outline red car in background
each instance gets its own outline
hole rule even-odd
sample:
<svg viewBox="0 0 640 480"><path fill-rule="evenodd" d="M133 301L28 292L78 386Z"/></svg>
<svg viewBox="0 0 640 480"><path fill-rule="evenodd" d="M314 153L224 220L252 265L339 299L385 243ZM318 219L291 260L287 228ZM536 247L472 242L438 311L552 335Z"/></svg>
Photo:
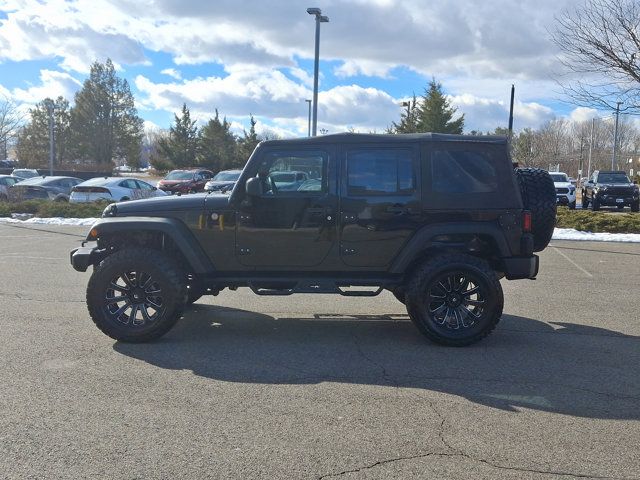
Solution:
<svg viewBox="0 0 640 480"><path fill-rule="evenodd" d="M163 179L157 183L157 188L164 191L169 194L182 193L180 194L202 192L206 183L214 176L211 171L203 169L194 169L192 170L173 170Z"/></svg>

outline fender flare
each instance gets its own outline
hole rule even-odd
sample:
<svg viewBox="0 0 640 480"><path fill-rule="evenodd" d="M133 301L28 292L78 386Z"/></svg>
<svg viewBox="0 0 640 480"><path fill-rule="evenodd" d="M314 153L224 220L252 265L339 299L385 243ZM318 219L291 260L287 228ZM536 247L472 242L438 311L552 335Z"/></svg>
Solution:
<svg viewBox="0 0 640 480"><path fill-rule="evenodd" d="M97 237L111 234L147 231L162 233L171 239L184 256L192 269L196 273L208 273L216 269L190 230L182 221L172 218L150 217L115 217L111 218L101 218L93 225L91 231L97 230L97 236L93 236L90 232L85 241L95 241Z"/></svg>
<svg viewBox="0 0 640 480"><path fill-rule="evenodd" d="M404 273L417 256L426 249L436 244L432 239L438 235L457 234L468 234L489 236L494 240L498 248L500 257L510 257L512 254L507 242L501 229L496 225L484 222L471 222L467 223L445 223L426 226L419 230L405 245L402 250L396 257L391 266L390 272L400 274Z"/></svg>

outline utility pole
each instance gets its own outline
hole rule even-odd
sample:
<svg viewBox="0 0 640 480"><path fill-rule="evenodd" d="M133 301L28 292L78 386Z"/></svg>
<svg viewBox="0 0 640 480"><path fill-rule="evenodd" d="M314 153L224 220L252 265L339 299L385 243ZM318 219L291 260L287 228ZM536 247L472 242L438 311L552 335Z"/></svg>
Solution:
<svg viewBox="0 0 640 480"><path fill-rule="evenodd" d="M47 104L47 108L49 119L49 141L50 145L49 160L49 175L52 176L53 174L53 167L55 155L55 150L54 127L54 112L55 106L52 100L48 99Z"/></svg>
<svg viewBox="0 0 640 480"><path fill-rule="evenodd" d="M311 99L307 99L304 101L308 103L308 137L312 136L311 135L311 115L312 101Z"/></svg>
<svg viewBox="0 0 640 480"><path fill-rule="evenodd" d="M513 134L513 123L514 101L515 91L515 87L512 83L511 91L510 104L510 112L509 117L508 130L509 140L511 141Z"/></svg>
<svg viewBox="0 0 640 480"><path fill-rule="evenodd" d="M591 131L589 148L588 159L588 164L587 173L586 177L589 178L590 176L591 163L592 155L592 150L594 139L594 132L595 118L592 118L591 127Z"/></svg>
<svg viewBox="0 0 640 480"><path fill-rule="evenodd" d="M320 31L320 23L324 23L329 22L329 17L321 15L321 9L317 8L308 8L307 13L315 16L316 25L315 34L315 49L314 72L313 110L312 127L312 136L317 136L317 120L318 98L318 87L319 65L319 53Z"/></svg>
<svg viewBox="0 0 640 480"><path fill-rule="evenodd" d="M614 136L614 141L612 158L611 165L611 170L616 170L616 155L617 151L618 133L619 115L621 102L617 102L616 105L615 119Z"/></svg>

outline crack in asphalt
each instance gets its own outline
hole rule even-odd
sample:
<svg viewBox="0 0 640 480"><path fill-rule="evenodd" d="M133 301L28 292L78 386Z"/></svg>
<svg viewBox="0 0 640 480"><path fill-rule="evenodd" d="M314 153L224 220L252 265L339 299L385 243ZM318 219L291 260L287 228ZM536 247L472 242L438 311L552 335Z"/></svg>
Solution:
<svg viewBox="0 0 640 480"><path fill-rule="evenodd" d="M461 457L477 463L481 463L496 469L558 476L562 477L583 478L598 480L637 480L637 478L631 477L602 476L552 470L535 469L515 466L501 465L484 459L476 458L464 453L430 452L423 454L385 459L374 463L356 468L334 473L325 474L317 477L317 480L323 480L328 478L337 477L352 473L356 473L375 468L387 464L430 457Z"/></svg>

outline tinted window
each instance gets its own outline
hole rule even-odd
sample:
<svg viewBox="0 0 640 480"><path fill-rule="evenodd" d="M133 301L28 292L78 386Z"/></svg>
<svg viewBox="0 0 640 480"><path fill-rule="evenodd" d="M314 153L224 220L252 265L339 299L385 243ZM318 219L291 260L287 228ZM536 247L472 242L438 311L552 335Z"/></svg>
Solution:
<svg viewBox="0 0 640 480"><path fill-rule="evenodd" d="M598 183L630 183L629 178L623 173L600 173L598 177Z"/></svg>
<svg viewBox="0 0 640 480"><path fill-rule="evenodd" d="M120 182L119 186L130 189L136 189L138 188L135 181L130 179Z"/></svg>
<svg viewBox="0 0 640 480"><path fill-rule="evenodd" d="M328 155L321 151L288 151L266 153L259 168L258 177L263 180L263 191L268 195L288 194L294 192L303 192L307 194L311 192L327 192L327 167ZM315 182L308 182L307 179L313 179Z"/></svg>
<svg viewBox="0 0 640 480"><path fill-rule="evenodd" d="M467 150L434 150L432 157L432 188L434 192L443 193L486 193L495 192L498 187L497 169L486 152Z"/></svg>
<svg viewBox="0 0 640 480"><path fill-rule="evenodd" d="M138 186L138 188L145 190L152 190L153 188L152 186L142 181L138 180L136 180L136 182Z"/></svg>
<svg viewBox="0 0 640 480"><path fill-rule="evenodd" d="M348 151L347 160L348 194L352 196L367 195L383 195L412 194L415 188L415 183L413 167L413 158L411 150L405 149L364 149Z"/></svg>

